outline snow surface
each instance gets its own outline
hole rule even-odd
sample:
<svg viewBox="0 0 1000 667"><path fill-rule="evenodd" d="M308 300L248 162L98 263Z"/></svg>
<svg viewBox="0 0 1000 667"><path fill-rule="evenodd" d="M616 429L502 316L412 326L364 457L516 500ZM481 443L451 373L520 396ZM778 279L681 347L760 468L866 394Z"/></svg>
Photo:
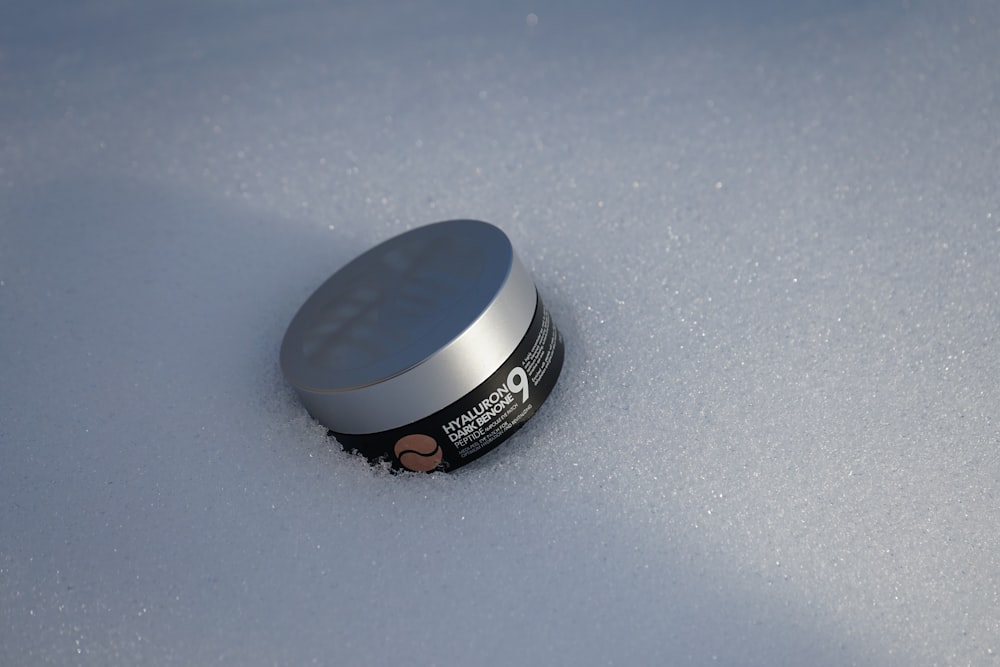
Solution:
<svg viewBox="0 0 1000 667"><path fill-rule="evenodd" d="M1000 4L989 0L928 1L486 2L88 2L5 3L0 39L0 665L594 664L857 665L1000 665ZM387 475L342 452L305 413L278 370L278 345L289 319L308 294L338 266L376 242L416 225L456 217L488 219L508 231L567 339L567 361L559 385L539 415L503 447L453 475Z"/></svg>

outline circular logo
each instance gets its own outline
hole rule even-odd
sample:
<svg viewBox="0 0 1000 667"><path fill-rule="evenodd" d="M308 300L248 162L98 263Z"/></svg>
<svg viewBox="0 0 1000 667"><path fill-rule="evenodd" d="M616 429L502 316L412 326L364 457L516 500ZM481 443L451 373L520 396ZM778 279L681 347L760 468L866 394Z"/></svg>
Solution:
<svg viewBox="0 0 1000 667"><path fill-rule="evenodd" d="M401 465L408 470L420 472L428 472L434 470L442 461L443 453L439 445L432 437L421 434L410 434L399 439L394 446L394 452Z"/></svg>

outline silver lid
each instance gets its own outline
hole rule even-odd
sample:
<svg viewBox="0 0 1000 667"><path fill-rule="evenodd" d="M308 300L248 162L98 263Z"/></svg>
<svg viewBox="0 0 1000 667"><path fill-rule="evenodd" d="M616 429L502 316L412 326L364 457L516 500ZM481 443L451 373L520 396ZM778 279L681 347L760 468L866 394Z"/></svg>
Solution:
<svg viewBox="0 0 1000 667"><path fill-rule="evenodd" d="M533 317L537 297L533 281L518 260L506 235L490 223L468 220L453 220L420 227L383 242L345 265L315 291L295 315L281 344L281 365L286 378L295 387L310 413L332 431L350 434L373 433L403 426L444 408L482 383L509 357L526 332Z"/></svg>

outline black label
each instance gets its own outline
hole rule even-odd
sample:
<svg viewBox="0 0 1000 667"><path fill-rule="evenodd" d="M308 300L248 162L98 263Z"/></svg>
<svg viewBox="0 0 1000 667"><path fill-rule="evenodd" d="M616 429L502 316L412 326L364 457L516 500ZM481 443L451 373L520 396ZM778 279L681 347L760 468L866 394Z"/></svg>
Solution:
<svg viewBox="0 0 1000 667"><path fill-rule="evenodd" d="M524 337L507 361L482 384L462 398L428 417L399 428L373 434L357 435L329 432L349 451L357 451L373 462L390 461L393 468L417 471L453 470L489 452L508 438L536 412L554 387L562 367L564 355L564 342L539 296L533 319Z"/></svg>

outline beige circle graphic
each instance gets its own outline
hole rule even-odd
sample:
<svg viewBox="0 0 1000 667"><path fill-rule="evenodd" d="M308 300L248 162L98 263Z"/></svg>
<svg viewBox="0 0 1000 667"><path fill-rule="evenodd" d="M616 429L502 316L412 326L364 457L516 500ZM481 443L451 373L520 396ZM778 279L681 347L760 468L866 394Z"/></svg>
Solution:
<svg viewBox="0 0 1000 667"><path fill-rule="evenodd" d="M421 434L410 434L399 439L394 446L394 453L404 468L412 471L427 472L435 469L442 461L443 453L438 444L432 437Z"/></svg>

